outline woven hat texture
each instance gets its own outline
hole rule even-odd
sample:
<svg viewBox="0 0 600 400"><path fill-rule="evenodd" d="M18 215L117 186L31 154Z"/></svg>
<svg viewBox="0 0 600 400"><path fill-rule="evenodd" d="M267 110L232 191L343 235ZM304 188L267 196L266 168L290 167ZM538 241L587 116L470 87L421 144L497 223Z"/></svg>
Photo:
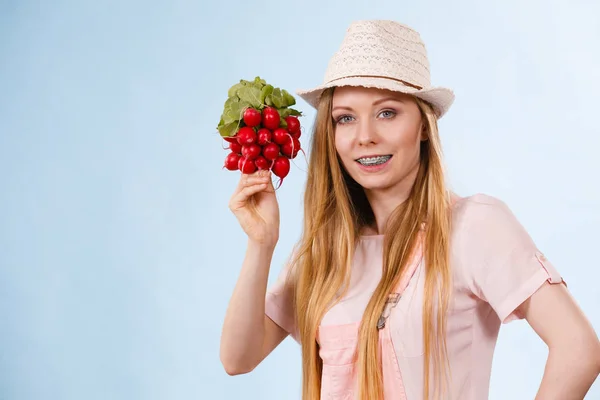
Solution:
<svg viewBox="0 0 600 400"><path fill-rule="evenodd" d="M448 88L431 86L430 67L425 46L418 32L411 28L395 21L381 20L364 20L351 23L339 48L330 60L325 73L323 84L308 90L296 90L297 94L313 107L317 107L321 93L327 88L337 86L359 86L385 89L410 94L423 99L432 104L439 119L447 112L454 100L454 92Z"/></svg>

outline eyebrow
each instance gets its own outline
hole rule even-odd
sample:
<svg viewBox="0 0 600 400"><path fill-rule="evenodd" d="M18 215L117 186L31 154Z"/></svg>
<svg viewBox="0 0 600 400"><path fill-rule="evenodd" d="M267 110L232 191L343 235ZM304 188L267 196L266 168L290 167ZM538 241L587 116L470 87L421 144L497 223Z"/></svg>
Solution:
<svg viewBox="0 0 600 400"><path fill-rule="evenodd" d="M397 102L404 103L404 101L396 97L385 97L380 99L373 102L371 106L375 106L378 105L387 101L393 101ZM351 107L345 106L337 106L332 109L332 112L338 109L343 110L348 110L352 111L353 110Z"/></svg>

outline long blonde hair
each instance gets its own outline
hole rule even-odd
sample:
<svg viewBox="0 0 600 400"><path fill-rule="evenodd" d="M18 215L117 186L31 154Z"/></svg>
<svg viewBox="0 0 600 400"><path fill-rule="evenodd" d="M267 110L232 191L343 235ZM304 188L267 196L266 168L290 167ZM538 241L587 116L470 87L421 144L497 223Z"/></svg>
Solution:
<svg viewBox="0 0 600 400"><path fill-rule="evenodd" d="M424 399L430 399L430 383L434 382L434 397L439 399L444 391L447 368L447 356L445 339L446 317L451 289L448 242L450 233L449 198L445 183L441 149L437 126L437 120L431 105L415 97L428 139L421 142L421 155L418 176L407 200L393 212L388 221L385 231L394 233L384 235L384 246L382 278L365 310L360 328L357 350L357 368L360 400L383 400L382 373L380 369L377 322L388 296L406 267L422 223L426 222L423 252L426 268L423 310L424 370ZM345 171L335 149L333 124L331 116L333 89L323 92L317 113L311 145L304 202L304 220L302 236L297 246L292 264L295 316L301 341L303 374L302 400L316 400L320 398L322 365L316 340L318 327L325 313L348 287L354 248L362 228L374 223L374 216L363 189ZM434 380L430 375L431 366Z"/></svg>

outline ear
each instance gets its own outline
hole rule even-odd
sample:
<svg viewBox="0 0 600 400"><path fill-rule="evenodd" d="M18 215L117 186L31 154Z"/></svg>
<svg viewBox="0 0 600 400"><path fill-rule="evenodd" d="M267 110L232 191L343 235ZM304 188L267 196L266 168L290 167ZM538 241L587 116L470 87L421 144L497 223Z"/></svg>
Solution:
<svg viewBox="0 0 600 400"><path fill-rule="evenodd" d="M429 133L427 127L422 123L421 122L420 129L420 140L423 141L427 141L429 138Z"/></svg>

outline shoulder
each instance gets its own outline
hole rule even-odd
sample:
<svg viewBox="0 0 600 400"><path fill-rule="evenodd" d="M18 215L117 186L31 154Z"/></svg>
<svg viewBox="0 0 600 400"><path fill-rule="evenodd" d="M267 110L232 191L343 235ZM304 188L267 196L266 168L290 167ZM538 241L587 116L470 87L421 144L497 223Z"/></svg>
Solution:
<svg viewBox="0 0 600 400"><path fill-rule="evenodd" d="M454 233L464 233L469 231L494 230L500 226L517 222L516 218L506 202L501 199L485 193L477 193L464 197L458 197L453 207L452 213L453 229Z"/></svg>
<svg viewBox="0 0 600 400"><path fill-rule="evenodd" d="M454 250L464 255L483 252L491 256L490 252L504 252L518 247L531 245L531 239L525 229L506 202L496 197L483 193L478 193L465 197L461 197L457 199L453 207L452 218L452 238Z"/></svg>
<svg viewBox="0 0 600 400"><path fill-rule="evenodd" d="M475 213L484 215L498 213L508 208L507 204L499 198L485 193L478 193L462 197L458 197L453 207L453 212L455 216L468 216Z"/></svg>

